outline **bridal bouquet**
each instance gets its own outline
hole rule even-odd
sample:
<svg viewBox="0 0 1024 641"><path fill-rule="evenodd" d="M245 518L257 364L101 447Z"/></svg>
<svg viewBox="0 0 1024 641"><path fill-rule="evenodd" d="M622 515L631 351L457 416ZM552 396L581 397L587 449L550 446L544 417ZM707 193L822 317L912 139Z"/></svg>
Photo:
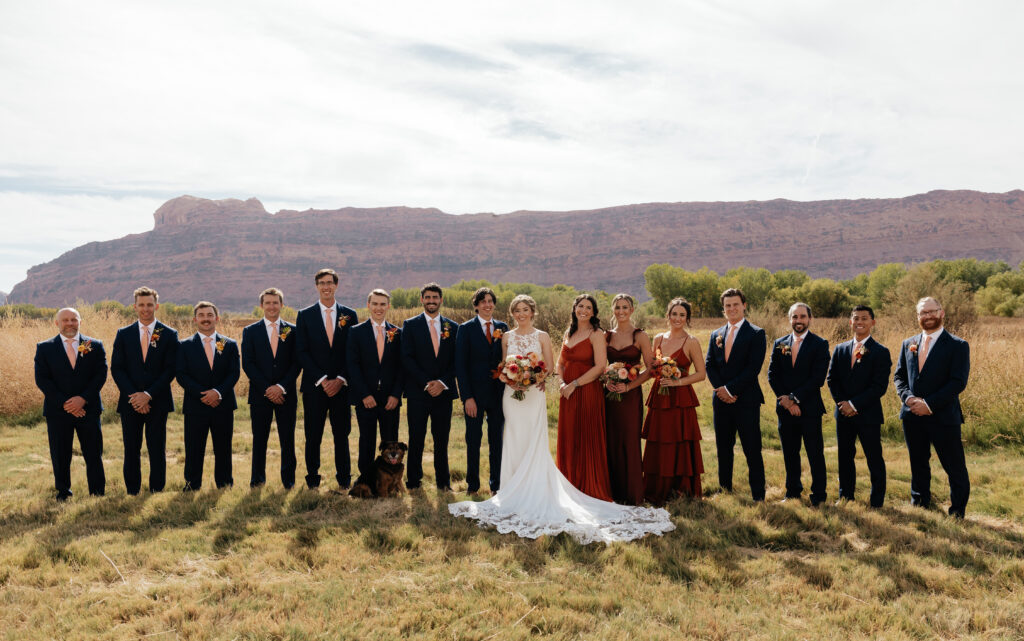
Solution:
<svg viewBox="0 0 1024 641"><path fill-rule="evenodd" d="M547 376L546 365L534 351L525 355L511 354L506 357L500 369L499 380L514 388L513 398L521 401L525 399L525 392L530 386L544 381Z"/></svg>
<svg viewBox="0 0 1024 641"><path fill-rule="evenodd" d="M683 378L683 374L675 360L667 356L662 356L659 351L652 366L652 375L657 380L679 380ZM670 395L671 391L670 388L659 385L658 395Z"/></svg>
<svg viewBox="0 0 1024 641"><path fill-rule="evenodd" d="M608 365L599 379L606 384L611 383L628 383L637 379L639 375L639 365L629 366L622 362L613 362ZM611 400L618 401L622 401L622 394L618 392L608 391L606 397Z"/></svg>

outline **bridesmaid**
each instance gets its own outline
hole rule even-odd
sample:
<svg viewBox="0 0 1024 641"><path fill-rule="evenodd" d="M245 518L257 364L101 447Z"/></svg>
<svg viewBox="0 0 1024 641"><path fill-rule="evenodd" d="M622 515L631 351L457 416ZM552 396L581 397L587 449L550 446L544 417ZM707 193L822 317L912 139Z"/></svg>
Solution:
<svg viewBox="0 0 1024 641"><path fill-rule="evenodd" d="M661 505L678 494L699 498L702 493L700 475L704 471L700 446L701 435L695 408L700 404L691 385L706 378L704 360L698 340L687 333L692 306L683 298L675 298L668 304L667 314L669 330L655 337L654 346L656 356L667 355L674 359L684 375L680 380L656 380L648 396L648 412L642 435L647 441L643 461L646 499L655 505ZM657 392L662 387L671 389L669 395L662 395ZM689 374L691 363L694 371Z"/></svg>
<svg viewBox="0 0 1024 641"><path fill-rule="evenodd" d="M558 468L572 484L587 495L607 501L612 501L607 461L603 389L598 379L606 367L606 341L598 318L596 298L588 294L581 294L574 300L571 323L563 336L556 372L561 377L556 459Z"/></svg>
<svg viewBox="0 0 1024 641"><path fill-rule="evenodd" d="M653 356L651 341L647 333L633 325L632 318L635 307L631 296L620 292L612 299L612 310L615 320L615 327L606 334L607 342L607 359L609 363L622 362L628 368L639 365L643 361L646 369L637 379L628 383L607 383L606 388L623 396L619 401L606 398L605 403L608 462L612 497L617 504L640 505L644 500L644 491L641 449L641 430L643 418L643 403L642 386L649 377Z"/></svg>

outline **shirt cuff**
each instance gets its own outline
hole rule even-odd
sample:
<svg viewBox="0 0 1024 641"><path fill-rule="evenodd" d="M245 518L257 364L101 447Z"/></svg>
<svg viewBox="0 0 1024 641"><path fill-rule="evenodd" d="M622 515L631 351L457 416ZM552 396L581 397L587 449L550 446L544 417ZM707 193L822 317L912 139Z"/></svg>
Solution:
<svg viewBox="0 0 1024 641"><path fill-rule="evenodd" d="M930 408L930 407L924 399L920 397L918 397L928 410L930 414L932 412Z"/></svg>
<svg viewBox="0 0 1024 641"><path fill-rule="evenodd" d="M326 374L319 379L317 381L315 385L316 386L321 386L321 385L327 378Z"/></svg>
<svg viewBox="0 0 1024 641"><path fill-rule="evenodd" d="M152 399L152 395L147 391L143 390L142 393L146 394L150 399Z"/></svg>
<svg viewBox="0 0 1024 641"><path fill-rule="evenodd" d="M732 398L736 398L736 396L732 394L726 386L723 386L723 388L728 395Z"/></svg>
<svg viewBox="0 0 1024 641"><path fill-rule="evenodd" d="M218 390L214 388L213 391L214 391L218 394L218 398L222 400L223 398L222 394Z"/></svg>
<svg viewBox="0 0 1024 641"><path fill-rule="evenodd" d="M341 376L337 376L336 379L341 381L343 386L347 386L348 384L346 379L345 378Z"/></svg>
<svg viewBox="0 0 1024 641"><path fill-rule="evenodd" d="M283 392L281 393L286 394L287 392L285 388L282 385L278 384L274 384Z"/></svg>
<svg viewBox="0 0 1024 641"><path fill-rule="evenodd" d="M857 412L857 410L852 401L847 401L847 403L854 412Z"/></svg>

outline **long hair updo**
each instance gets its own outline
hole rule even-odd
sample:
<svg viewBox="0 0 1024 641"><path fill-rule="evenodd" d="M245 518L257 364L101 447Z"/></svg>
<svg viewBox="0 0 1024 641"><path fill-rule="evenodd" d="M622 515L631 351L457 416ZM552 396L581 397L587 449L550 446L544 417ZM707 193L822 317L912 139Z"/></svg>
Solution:
<svg viewBox="0 0 1024 641"><path fill-rule="evenodd" d="M669 302L666 309L666 318L668 318L675 307L680 306L684 308L687 314L686 321L686 325L690 327L691 311L691 305L684 297L676 297Z"/></svg>
<svg viewBox="0 0 1024 641"><path fill-rule="evenodd" d="M509 304L509 317L514 321L513 311L519 303L525 303L531 310L533 317L536 317L537 307L537 303L532 297L526 294L521 294L514 297Z"/></svg>

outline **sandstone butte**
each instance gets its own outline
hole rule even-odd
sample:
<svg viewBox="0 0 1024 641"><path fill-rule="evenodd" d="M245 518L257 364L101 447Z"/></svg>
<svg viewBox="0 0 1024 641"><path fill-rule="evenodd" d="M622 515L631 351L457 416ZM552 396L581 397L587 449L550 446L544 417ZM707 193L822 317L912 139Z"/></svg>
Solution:
<svg viewBox="0 0 1024 641"><path fill-rule="evenodd" d="M251 311L260 290L273 285L285 290L286 303L299 308L315 299L312 276L319 267L332 266L341 274L338 298L357 307L371 288L416 287L431 280L447 285L467 278L629 291L645 298L643 271L652 263L668 263L693 270L706 266L720 273L736 266L803 269L814 277L848 278L884 263L972 257L1018 264L1024 257L1024 190L999 194L970 191L935 191L903 198L800 202L785 200L728 202L650 203L581 211L450 215L436 209L398 207L267 212L258 200L211 200L182 195L156 210L154 230L104 242L91 242L32 269L8 296L9 301L51 306L108 299L130 302L132 289L143 283L157 288L163 300L186 304L208 298L227 310Z"/></svg>

